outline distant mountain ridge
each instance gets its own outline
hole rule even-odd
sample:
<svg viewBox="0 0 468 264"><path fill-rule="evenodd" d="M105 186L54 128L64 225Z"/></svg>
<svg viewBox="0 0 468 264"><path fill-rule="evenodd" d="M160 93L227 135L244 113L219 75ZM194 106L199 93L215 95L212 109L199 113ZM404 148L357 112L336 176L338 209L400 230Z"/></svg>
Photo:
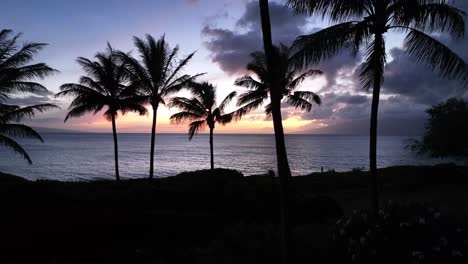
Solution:
<svg viewBox="0 0 468 264"><path fill-rule="evenodd" d="M32 127L33 129L39 133L87 133L85 132L76 130L60 129L55 128L39 127Z"/></svg>

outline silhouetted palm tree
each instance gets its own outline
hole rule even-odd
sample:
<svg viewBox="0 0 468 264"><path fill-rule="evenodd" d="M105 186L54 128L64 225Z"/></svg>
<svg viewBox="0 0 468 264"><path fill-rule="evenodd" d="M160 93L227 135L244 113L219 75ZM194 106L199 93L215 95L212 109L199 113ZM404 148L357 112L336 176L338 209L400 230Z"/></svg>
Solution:
<svg viewBox="0 0 468 264"><path fill-rule="evenodd" d="M273 47L273 51L276 59L275 64L276 72L281 91L280 99L291 106L307 111L311 111L313 103L320 105L321 101L319 96L313 92L309 91L295 91L301 83L309 77L323 74L318 70L309 70L299 74L290 60L290 55L289 48L282 44L278 47ZM256 52L251 54L252 60L247 66L247 70L253 73L256 78L246 75L236 80L235 85L244 87L250 90L240 95L237 104L242 107L237 110L236 114L241 116L263 105L267 102L265 109L266 115L271 115L272 111L270 99L270 87L272 86L268 74L267 64L264 52Z"/></svg>
<svg viewBox="0 0 468 264"><path fill-rule="evenodd" d="M92 61L86 58L80 57L76 60L87 75L80 77L79 83L71 83L63 84L60 88L61 92L55 95L58 97L69 96L74 97L65 120L65 122L70 118L77 118L89 113L97 114L106 107L108 109L103 113L106 120L111 121L112 125L114 144L115 166L115 172L116 180L120 180L118 161L118 149L116 125L116 120L119 110L123 115L127 112L134 111L142 115L146 114L147 110L142 104L143 99L135 95L136 89L136 85L128 85L129 77L127 71L120 62L111 46L109 45L106 53L98 53L95 55L96 61Z"/></svg>
<svg viewBox="0 0 468 264"><path fill-rule="evenodd" d="M296 55L298 65L306 65L310 63L317 63L323 59L332 57L343 48L350 47L357 53L363 45L367 48L365 60L360 75L364 90L373 90L370 127L370 151L371 191L372 211L377 215L379 204L377 178L377 125L380 91L384 75L384 68L387 61L384 36L391 30L407 34L403 47L416 63L425 63L433 69L439 71L444 77L468 80L467 67L464 61L438 40L429 35L433 32L448 32L454 40L464 36L465 26L464 19L465 13L443 0L361 0L357 1L341 0L288 0L288 5L300 13L317 14L329 18L332 23L339 23L314 34L300 37L295 41L294 48L298 51Z"/></svg>
<svg viewBox="0 0 468 264"><path fill-rule="evenodd" d="M280 67L276 67L276 64L279 60L278 55L272 43L271 27L268 0L259 0L259 4L261 20L266 66L267 71L265 75L269 81L269 89L271 100L271 106L270 106L273 122L275 137L276 150L278 173L280 189L280 207L281 225L280 227L281 241L282 264L286 264L288 257L288 225L287 220L288 182L291 177L291 172L289 166L285 143L281 112L281 101L283 92L281 80Z"/></svg>
<svg viewBox="0 0 468 264"><path fill-rule="evenodd" d="M10 30L2 30L0 33L0 144L5 146L20 154L31 164L32 162L30 157L24 149L15 141L11 137L20 137L37 139L43 141L39 134L34 129L22 124L17 124L25 118L33 117L36 112L42 112L58 106L51 104L45 104L23 107L5 104L3 103L8 100L10 95L21 93L43 93L48 92L46 88L40 84L31 80L36 79L42 79L55 73L56 71L43 63L29 64L33 59L36 54L47 45L43 43L26 43L19 47L17 41L22 34L12 36L13 32Z"/></svg>
<svg viewBox="0 0 468 264"><path fill-rule="evenodd" d="M224 100L218 105L216 101L216 90L214 86L206 82L201 83L191 82L186 86L193 93L193 98L177 97L173 99L170 105L178 108L182 111L173 115L170 118L173 123L178 124L185 122L190 122L189 127L189 140L191 140L196 133L208 126L210 130L210 159L211 169L214 170L213 138L213 132L216 124L226 125L233 120L234 113L223 113L226 107L236 95L235 91L226 96Z"/></svg>
<svg viewBox="0 0 468 264"><path fill-rule="evenodd" d="M300 73L294 68L290 60L290 55L289 48L282 44L278 47L272 46L272 53L274 57L274 79L271 78L265 53L261 52L256 52L251 54L252 60L247 66L247 70L253 73L255 77L247 75L240 78L235 81L235 85L242 86L250 90L240 95L237 103L240 107L236 112L236 117L241 117L251 111L260 107L266 103L265 111L267 115L271 115L273 108L271 92L272 89L279 89L280 93L277 95L279 102L284 101L291 106L307 111L311 111L313 103L320 104L321 102L320 97L316 94L310 91L295 91L301 83L309 77L322 74L322 72L317 70L310 70ZM282 163L286 176L291 178L291 175L284 142L284 134L281 123L281 128L275 127L275 134L279 130L279 136L283 138L277 147L277 158L285 159ZM272 81L277 82L276 86ZM280 103L276 106L280 108ZM280 121L282 119L280 114Z"/></svg>
<svg viewBox="0 0 468 264"><path fill-rule="evenodd" d="M0 144L3 145L19 154L31 164L32 164L31 158L21 145L10 137L19 138L27 138L36 139L42 142L44 142L40 135L32 128L23 124L17 124L25 118L30 118L34 116L35 112L43 112L50 109L57 108L57 106L52 104L45 104L23 107L15 105L0 104Z"/></svg>
<svg viewBox="0 0 468 264"><path fill-rule="evenodd" d="M131 78L134 83L138 83L138 87L139 93L146 97L146 102L152 106L153 115L151 135L150 166L149 178L153 180L154 174L154 155L157 113L159 105L164 104L168 96L182 89L188 81L192 81L200 75L192 75L182 74L183 69L193 57L195 53L192 53L178 61L178 54L179 50L178 46L170 48L163 35L157 42L152 36L148 34L145 40L134 36L134 43L140 56L140 60L133 58L130 54L120 53L119 54L131 74Z"/></svg>

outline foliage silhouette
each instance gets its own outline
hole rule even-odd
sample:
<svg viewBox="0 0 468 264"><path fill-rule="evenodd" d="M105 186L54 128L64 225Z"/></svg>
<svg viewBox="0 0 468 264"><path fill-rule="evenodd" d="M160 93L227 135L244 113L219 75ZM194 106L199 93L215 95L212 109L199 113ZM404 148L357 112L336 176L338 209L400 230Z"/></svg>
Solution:
<svg viewBox="0 0 468 264"><path fill-rule="evenodd" d="M172 99L170 106L179 108L181 112L175 114L170 117L171 122L178 124L186 122L190 122L189 127L189 140L191 140L196 133L208 126L210 133L210 165L212 171L214 168L213 135L216 124L225 125L229 123L233 120L234 113L225 113L225 109L227 106L237 94L236 92L232 92L225 97L219 105L217 104L216 95L216 89L212 84L205 82L202 83L190 82L186 84L193 96L193 98L178 97Z"/></svg>
<svg viewBox="0 0 468 264"><path fill-rule="evenodd" d="M311 111L313 103L320 105L321 101L320 97L312 91L294 91L309 77L323 74L318 70L309 70L299 74L290 59L290 49L286 46L282 44L278 47L273 47L275 62L275 74L278 74L277 79L281 87L280 100L284 100L289 105L302 110ZM269 90L272 85L270 81L265 53L263 52L255 52L251 54L251 62L247 65L246 69L255 75L255 78L248 75L243 76L235 81L235 85L244 87L250 90L240 95L237 103L240 109L236 111L236 115L242 116L260 107L266 103L270 97L270 92ZM272 105L269 101L265 108L265 113L270 116L272 112Z"/></svg>
<svg viewBox="0 0 468 264"><path fill-rule="evenodd" d="M420 154L428 154L433 157L443 158L446 157L468 157L468 141L465 139L468 132L468 102L462 99L452 98L429 109L427 111L429 118L425 133L423 137L420 141L416 140L410 146L410 148Z"/></svg>
<svg viewBox="0 0 468 264"><path fill-rule="evenodd" d="M370 150L369 154L371 175L371 206L375 217L378 211L377 154L377 127L380 90L384 80L384 68L387 61L384 37L388 31L393 31L405 33L404 49L413 58L416 63L424 63L434 70L438 71L442 76L452 79L459 79L468 84L468 71L466 63L446 46L429 34L433 32L448 32L453 39L458 39L464 36L465 26L464 20L465 12L441 0L391 0L369 1L325 0L288 0L288 6L292 7L297 13L315 14L320 15L324 18L329 18L330 22L339 23L310 35L299 37L294 43L293 48L295 52L294 59L298 67L321 61L332 57L344 48L351 48L357 54L362 47L366 47L365 58L360 75L364 90L373 92L370 127Z"/></svg>
<svg viewBox="0 0 468 264"><path fill-rule="evenodd" d="M61 92L57 93L55 97L73 96L74 98L69 107L69 111L66 116L64 122L71 118L77 118L89 113L97 114L106 107L104 114L105 119L112 122L112 126L114 143L115 173L116 181L120 180L118 161L118 147L116 125L116 120L119 111L123 114L130 112L137 112L141 115L145 115L147 111L143 104L144 98L136 95L136 89L137 87L135 83L129 83L130 76L125 68L116 55L116 53L108 43L107 52L100 52L95 55L96 61L92 61L86 58L80 57L76 60L86 74L80 77L79 83L69 83L63 84L60 88Z"/></svg>
<svg viewBox="0 0 468 264"><path fill-rule="evenodd" d="M42 104L23 107L16 105L12 105L6 104L11 95L27 93L44 94L48 92L46 88L40 84L34 81L34 79L43 79L57 72L44 63L29 64L33 61L35 55L44 48L48 44L29 42L20 46L16 43L22 34L12 35L13 31L4 29L0 31L0 144L21 155L30 165L33 161L23 147L10 137L30 138L39 140L43 142L41 136L32 128L23 124L17 124L24 119L33 117L36 112L42 112L58 107L53 104Z"/></svg>
<svg viewBox="0 0 468 264"><path fill-rule="evenodd" d="M179 47L171 48L163 36L156 41L151 35L147 34L145 40L134 36L134 44L137 49L139 55L139 59L134 58L129 54L119 52L119 55L130 74L131 82L138 86L138 93L145 98L144 103L152 105L152 111L153 117L151 134L150 167L149 178L153 180L154 174L154 155L157 113L158 108L161 104L165 105L167 97L179 91L190 81L194 81L200 74L192 75L182 74L183 69L190 61L195 53L192 53L178 61Z"/></svg>

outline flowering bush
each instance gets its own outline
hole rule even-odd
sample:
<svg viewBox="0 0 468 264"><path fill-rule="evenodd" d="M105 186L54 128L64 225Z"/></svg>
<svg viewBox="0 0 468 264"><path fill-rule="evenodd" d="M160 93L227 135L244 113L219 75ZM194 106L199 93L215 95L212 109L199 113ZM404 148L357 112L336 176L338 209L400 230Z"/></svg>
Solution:
<svg viewBox="0 0 468 264"><path fill-rule="evenodd" d="M467 233L464 225L454 219L441 214L437 209L419 204L402 205L395 203L389 202L379 212L377 219L371 219L370 214L365 211L356 211L350 216L339 219L336 224L336 230L333 237L342 258L341 263L416 263L420 264L427 263L468 263Z"/></svg>

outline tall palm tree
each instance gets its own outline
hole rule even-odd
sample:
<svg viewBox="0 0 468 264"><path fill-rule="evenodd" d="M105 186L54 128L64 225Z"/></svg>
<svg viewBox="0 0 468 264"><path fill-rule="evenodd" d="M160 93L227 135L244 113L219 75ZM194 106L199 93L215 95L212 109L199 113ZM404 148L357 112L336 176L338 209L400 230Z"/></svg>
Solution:
<svg viewBox="0 0 468 264"><path fill-rule="evenodd" d="M259 0L259 4L262 30L265 59L265 63L267 71L264 75L269 81L269 89L271 100L271 106L270 106L274 129L276 149L277 163L280 187L280 213L281 223L280 227L281 243L282 263L287 263L288 241L287 205L288 197L288 182L291 177L291 172L289 166L285 143L284 132L282 123L281 108L281 102L283 91L281 81L280 67L276 67L277 62L279 62L279 57L277 52L275 55L275 49L272 43L271 25L270 21L269 6L268 0Z"/></svg>
<svg viewBox="0 0 468 264"><path fill-rule="evenodd" d="M208 126L210 133L210 159L211 171L214 167L213 138L213 133L216 124L226 125L233 120L234 113L229 113L227 114L224 112L226 107L237 94L233 92L226 96L224 100L218 105L216 98L216 89L212 84L205 82L201 83L191 82L186 85L193 95L193 98L175 97L170 104L173 107L181 108L181 112L175 114L170 117L170 119L173 123L178 124L185 122L190 122L189 127L189 140L191 140L196 133Z"/></svg>
<svg viewBox="0 0 468 264"><path fill-rule="evenodd" d="M151 134L150 167L149 178L153 180L154 174L154 156L157 113L160 104L164 105L168 96L182 89L187 82L192 81L200 75L194 75L182 74L183 69L187 65L194 55L194 52L178 61L178 56L179 50L178 46L170 48L163 35L157 42L151 35L147 34L145 40L134 36L134 42L139 54L139 59L134 58L130 54L118 53L131 75L132 82L137 83L139 92L147 99L144 101L152 106L153 117Z"/></svg>
<svg viewBox="0 0 468 264"><path fill-rule="evenodd" d="M288 5L293 8L299 13L316 14L329 18L331 22L337 24L313 34L299 37L295 42L294 47L297 51L296 56L298 66L316 63L323 59L330 58L346 47L352 47L356 54L362 47L366 47L366 56L360 75L364 90L372 90L373 94L372 99L370 127L370 149L369 153L371 177L371 206L373 213L377 214L379 206L377 175L377 123L380 92L384 79L384 69L387 61L385 36L390 30L406 34L404 45L406 52L413 57L416 63L424 63L445 77L452 79L462 79L468 81L467 65L461 58L442 43L429 34L436 32L448 32L453 39L463 38L465 30L464 12L449 4L444 0L359 0L355 1L343 0L288 0Z"/></svg>
<svg viewBox="0 0 468 264"><path fill-rule="evenodd" d="M80 117L88 113L97 114L107 106L104 116L107 120L112 122L112 127L114 143L115 167L115 177L118 182L120 179L118 160L118 147L116 125L116 120L119 111L123 114L130 111L138 112L141 115L147 114L147 110L142 105L142 98L135 95L136 89L135 85L128 85L129 81L128 73L121 63L109 43L106 53L99 52L95 56L96 61L92 61L86 58L80 57L76 60L87 75L81 76L78 83L67 83L60 86L61 92L55 95L58 97L73 96L74 98L70 105L69 110L65 118L65 123L68 119Z"/></svg>
<svg viewBox="0 0 468 264"><path fill-rule="evenodd" d="M293 107L308 111L311 111L313 104L321 105L321 100L319 96L313 92L309 91L295 91L301 83L309 77L323 74L318 70L308 70L300 74L290 59L290 49L286 46L282 44L278 47L272 47L276 58L275 66L277 77L281 91L279 99ZM265 54L262 52L255 52L251 54L252 60L247 66L247 70L254 74L255 78L248 75L243 76L235 81L235 85L244 87L250 89L244 93L240 94L237 103L240 107L236 112L237 116L242 116L253 110L258 108L266 103L265 109L266 115L271 115L272 111L272 105L270 100L270 88L272 85L268 73L268 69Z"/></svg>
<svg viewBox="0 0 468 264"><path fill-rule="evenodd" d="M30 42L20 46L16 43L22 34L12 35L14 31L8 30L1 30L0 33L0 144L3 145L19 154L31 164L32 160L23 147L10 137L18 137L38 139L43 142L41 136L33 129L23 124L19 124L23 119L34 116L35 112L41 112L58 107L52 104L45 104L23 107L5 104L10 95L21 93L43 93L48 92L46 88L40 84L32 80L37 79L43 79L57 72L44 63L30 64L36 54L48 44Z"/></svg>
<svg viewBox="0 0 468 264"><path fill-rule="evenodd" d="M290 60L290 49L286 46L282 44L278 47L272 46L272 53L274 57L274 71L275 79L271 78L266 56L264 52L256 52L251 54L252 60L247 66L247 70L253 73L255 77L246 75L236 80L235 85L244 87L250 90L240 95L237 103L240 107L236 112L236 117L241 117L251 111L260 107L266 103L265 111L267 115L272 115L273 109L273 102L272 89L280 89L276 100L279 100L280 104L276 103L276 107L280 107L281 102L284 101L291 106L307 111L311 110L313 103L320 104L321 102L320 97L316 94L310 91L295 91L301 83L309 77L322 74L320 70L310 70L300 73L294 68ZM284 172L279 174L287 177L291 177L290 170L284 143L284 133L282 127L282 123L280 128L275 129L275 134L279 130L279 136L283 138L277 145L277 158L286 159L281 164L284 168ZM278 118L282 121L281 114L279 111L280 117ZM280 150L280 154L278 156L278 150Z"/></svg>

